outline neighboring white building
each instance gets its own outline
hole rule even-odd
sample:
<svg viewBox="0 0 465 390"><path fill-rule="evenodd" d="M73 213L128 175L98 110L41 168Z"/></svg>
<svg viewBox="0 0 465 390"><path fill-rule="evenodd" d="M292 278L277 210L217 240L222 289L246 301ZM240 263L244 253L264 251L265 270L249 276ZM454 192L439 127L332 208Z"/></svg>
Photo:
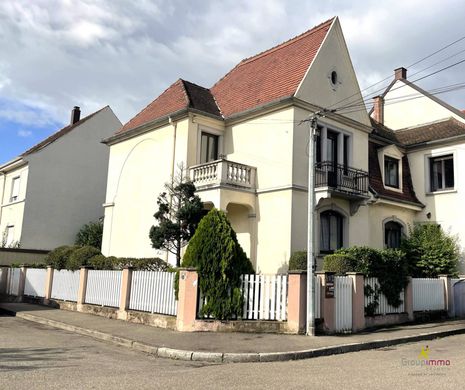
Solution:
<svg viewBox="0 0 465 390"><path fill-rule="evenodd" d="M462 250L465 249L465 213L462 208L465 203L465 180L460 173L465 167L465 114L407 80L407 71L404 67L395 70L394 80L381 97L375 98L375 104L371 115L375 120L375 129L380 129L382 123L393 130L384 128L384 133L401 152L402 156L407 156L411 172L412 183L417 198L425 207L414 214L413 222L437 222L444 230L458 236Z"/></svg>
<svg viewBox="0 0 465 390"><path fill-rule="evenodd" d="M102 204L105 198L109 151L105 145L101 144L101 140L109 136L122 126L110 107L106 107L80 120L80 110L77 106L72 111L70 124L14 159L0 166L0 230L7 247L19 243L23 249L42 249L49 250L61 245L74 243L77 232L86 223L97 220L103 216Z"/></svg>

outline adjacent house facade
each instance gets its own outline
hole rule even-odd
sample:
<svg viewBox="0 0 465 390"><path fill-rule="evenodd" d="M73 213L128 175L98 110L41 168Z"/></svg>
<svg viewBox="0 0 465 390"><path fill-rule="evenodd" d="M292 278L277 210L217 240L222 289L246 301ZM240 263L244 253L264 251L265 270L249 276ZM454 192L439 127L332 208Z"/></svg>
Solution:
<svg viewBox="0 0 465 390"><path fill-rule="evenodd" d="M370 113L374 121L374 128L391 140L391 144L400 150L403 159L408 158L413 187L418 201L425 206L415 214L412 221L421 223L430 222L440 224L443 229L457 236L463 250L465 243L465 228L461 206L465 202L464 183L460 173L460 167L465 167L465 114L414 84L407 79L407 71L404 67L395 70L394 80L382 95L375 98L374 110Z"/></svg>
<svg viewBox="0 0 465 390"><path fill-rule="evenodd" d="M74 243L76 235L83 224L97 220L103 216L102 204L105 198L109 151L107 147L101 144L101 139L111 136L122 124L108 106L88 116L81 119L79 106L72 110L70 124L28 150L16 158L0 166L0 231L2 235L2 246L11 247L19 246L25 249L38 249L49 250L61 245Z"/></svg>

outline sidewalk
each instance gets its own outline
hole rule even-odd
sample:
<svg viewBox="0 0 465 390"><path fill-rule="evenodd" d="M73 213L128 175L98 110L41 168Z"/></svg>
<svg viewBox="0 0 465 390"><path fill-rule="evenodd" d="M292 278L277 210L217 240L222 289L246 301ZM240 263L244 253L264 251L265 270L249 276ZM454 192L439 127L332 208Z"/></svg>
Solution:
<svg viewBox="0 0 465 390"><path fill-rule="evenodd" d="M218 333L208 332L184 333L142 325L76 312L54 309L49 307L22 303L0 303L0 310L14 314L20 318L92 337L162 357L184 360L196 360L214 362L257 362L295 360L383 347L391 345L430 339L456 334L465 333L465 320L460 320L392 327L375 331L350 335L309 337L298 335L260 334L246 333Z"/></svg>

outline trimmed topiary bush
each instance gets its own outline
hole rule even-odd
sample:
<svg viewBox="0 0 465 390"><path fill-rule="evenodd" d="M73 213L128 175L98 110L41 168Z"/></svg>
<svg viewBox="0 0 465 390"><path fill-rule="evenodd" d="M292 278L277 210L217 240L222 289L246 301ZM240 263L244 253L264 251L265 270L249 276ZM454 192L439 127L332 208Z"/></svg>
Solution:
<svg viewBox="0 0 465 390"><path fill-rule="evenodd" d="M75 244L79 246L92 246L96 248L100 249L102 244L103 228L103 221L98 221L96 222L91 222L83 226L77 234Z"/></svg>
<svg viewBox="0 0 465 390"><path fill-rule="evenodd" d="M331 254L324 257L323 266L323 270L336 273L336 275L344 275L348 272L355 272L356 266L356 259L350 255L346 254L342 254L336 253L338 254Z"/></svg>
<svg viewBox="0 0 465 390"><path fill-rule="evenodd" d="M291 256L289 262L289 271L300 270L307 270L307 251L295 251Z"/></svg>
<svg viewBox="0 0 465 390"><path fill-rule="evenodd" d="M80 247L76 246L70 246L66 245L62 246L56 248L47 254L44 260L45 264L51 266L55 269L59 270L68 268L67 267L70 255Z"/></svg>
<svg viewBox="0 0 465 390"><path fill-rule="evenodd" d="M371 275L373 272L373 268L374 264L380 263L381 259L381 255L379 250L365 246L355 246L348 248L343 248L336 251L335 254L342 254L350 256L356 260L356 268L355 272L360 272L366 275Z"/></svg>
<svg viewBox="0 0 465 390"><path fill-rule="evenodd" d="M80 267L90 265L90 261L94 256L101 255L100 250L92 246L85 246L77 249L70 254L66 267L69 270L78 270Z"/></svg>
<svg viewBox="0 0 465 390"><path fill-rule="evenodd" d="M194 235L190 241L182 262L182 267L193 267L198 270L200 291L206 302L202 308L202 314L223 320L242 315L243 301L240 276L244 274L254 273L252 265L237 240L237 236L223 212L213 208L200 222Z"/></svg>

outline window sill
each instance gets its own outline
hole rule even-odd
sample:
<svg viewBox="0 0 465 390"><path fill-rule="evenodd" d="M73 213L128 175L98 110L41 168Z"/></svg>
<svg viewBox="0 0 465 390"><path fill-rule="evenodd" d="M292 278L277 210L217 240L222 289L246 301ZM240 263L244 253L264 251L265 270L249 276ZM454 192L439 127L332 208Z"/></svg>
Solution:
<svg viewBox="0 0 465 390"><path fill-rule="evenodd" d="M432 196L436 195L452 193L456 193L458 192L457 189L446 189L444 190L440 190L428 192L426 192L426 196Z"/></svg>
<svg viewBox="0 0 465 390"><path fill-rule="evenodd" d="M8 202L2 205L1 206L1 207L5 207L15 205L21 203L22 203L26 200L24 199L20 199L22 200L17 200L12 202Z"/></svg>
<svg viewBox="0 0 465 390"><path fill-rule="evenodd" d="M390 190L396 192L401 193L403 192L402 188L398 187L388 186L390 185L383 184L383 185L386 190Z"/></svg>

